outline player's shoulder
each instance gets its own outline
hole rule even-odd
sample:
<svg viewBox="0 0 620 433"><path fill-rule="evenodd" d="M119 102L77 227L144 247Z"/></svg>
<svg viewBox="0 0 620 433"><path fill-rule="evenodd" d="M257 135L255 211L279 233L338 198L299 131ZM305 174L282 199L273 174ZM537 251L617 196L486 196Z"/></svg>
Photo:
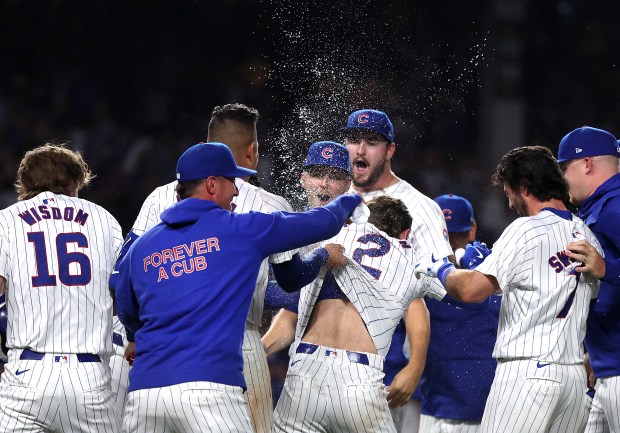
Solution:
<svg viewBox="0 0 620 433"><path fill-rule="evenodd" d="M239 195L235 198L235 202L243 213L251 210L264 212L285 211L291 212L292 208L286 199L278 195L244 181L237 180Z"/></svg>
<svg viewBox="0 0 620 433"><path fill-rule="evenodd" d="M176 180L167 184L156 187L147 197L147 200L160 200L164 198L176 197L176 190L177 182Z"/></svg>
<svg viewBox="0 0 620 433"><path fill-rule="evenodd" d="M441 214L441 209L435 201L421 192L408 182L402 179L400 179L397 183L389 187L385 190L386 194L392 197L397 198L404 202L410 210L413 210L417 212L427 212L431 210L435 213Z"/></svg>

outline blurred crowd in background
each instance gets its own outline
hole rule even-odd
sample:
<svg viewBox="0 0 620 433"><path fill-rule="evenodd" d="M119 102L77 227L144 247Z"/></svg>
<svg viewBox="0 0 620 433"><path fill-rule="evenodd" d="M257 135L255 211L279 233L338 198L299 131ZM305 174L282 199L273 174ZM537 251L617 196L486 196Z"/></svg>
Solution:
<svg viewBox="0 0 620 433"><path fill-rule="evenodd" d="M620 71L618 66L620 3L615 1L557 0L518 1L508 0L425 2L406 0L387 2L291 2L240 0L208 1L56 1L45 2L0 0L0 205L2 209L16 200L13 186L18 162L26 151L45 142L66 142L82 152L97 177L83 196L107 208L128 232L144 199L155 187L174 180L176 159L188 147L204 139L213 106L239 101L260 110L261 184L299 204L297 182L304 153L313 140L339 139L338 128L344 125L348 113L364 107L385 110L395 123L397 150L393 170L431 198L450 192L468 197L477 211L480 238L490 244L513 217L507 210L502 194L487 187L495 162L487 159L488 138L480 129L485 119L480 107L488 72L497 69L505 48L495 42L499 37L512 42L508 48L518 59L505 74L520 77L495 93L520 100L523 106L522 144L543 144L555 151L563 134L586 123L620 134ZM504 26L493 10L517 4L525 13L510 26ZM286 372L286 364L272 363L276 387Z"/></svg>

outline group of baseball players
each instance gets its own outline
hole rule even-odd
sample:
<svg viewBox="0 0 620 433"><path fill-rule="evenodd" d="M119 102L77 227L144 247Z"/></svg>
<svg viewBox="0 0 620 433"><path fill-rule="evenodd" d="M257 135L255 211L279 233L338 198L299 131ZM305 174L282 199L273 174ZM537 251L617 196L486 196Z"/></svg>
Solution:
<svg viewBox="0 0 620 433"><path fill-rule="evenodd" d="M557 158L544 146L526 146L510 150L499 162L491 183L503 189L517 217L490 248L475 240L477 226L469 200L449 193L431 200L392 172L391 160L397 156L393 124L383 111L367 109L352 112L341 130L343 142L320 141L310 145L299 180L308 200L304 212L294 212L286 200L253 184L259 157L257 110L239 103L214 108L205 141L189 147L176 162L176 180L155 189L147 198L124 242L118 222L103 208L77 196L93 177L81 155L64 145L45 144L26 153L17 172L18 203L0 211L0 288L6 297L6 361L0 382L0 432L390 432L395 433L490 432L620 432L620 174L620 144L611 133L592 127L577 128L561 140ZM288 348L290 361L282 395L273 409L267 355ZM281 309L261 337L260 326L264 308Z"/></svg>

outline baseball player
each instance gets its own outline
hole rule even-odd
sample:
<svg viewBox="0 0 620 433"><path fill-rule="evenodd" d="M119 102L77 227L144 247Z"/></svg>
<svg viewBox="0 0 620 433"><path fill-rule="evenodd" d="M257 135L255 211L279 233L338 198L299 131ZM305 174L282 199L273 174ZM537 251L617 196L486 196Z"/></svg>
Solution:
<svg viewBox="0 0 620 433"><path fill-rule="evenodd" d="M600 246L594 235L581 220L567 211L564 204L568 197L568 188L557 163L548 149L540 146L514 148L502 158L493 177L494 185L503 185L511 208L521 216L508 226L494 245L492 253L474 270L456 270L448 260L425 261L416 266L416 274L436 275L451 295L465 302L481 302L496 292L503 294L497 338L493 354L498 364L482 420L482 432L582 432L585 426L589 404L585 386L587 382L584 360L583 340L590 301L597 296L599 281L588 274L581 274L576 271L577 264L570 260L565 251L566 244L573 239L586 239L600 251Z"/></svg>
<svg viewBox="0 0 620 433"><path fill-rule="evenodd" d="M122 322L136 337L136 356L130 375L129 395L123 422L124 430L130 432L216 431L221 432L249 432L251 427L243 392L244 385L242 349L243 332L260 267L266 257L280 251L287 251L334 236L362 199L356 195L345 195L327 206L304 213L275 212L270 214L255 212L241 214L231 213L233 197L238 194L234 178L249 176L256 171L238 167L229 148L223 143L200 143L188 149L177 162L177 192L182 200L161 213L162 222L138 238L120 262L116 291L117 311ZM276 279L279 264L274 264Z"/></svg>
<svg viewBox="0 0 620 433"><path fill-rule="evenodd" d="M349 151L352 164L352 190L362 195L367 202L378 196L384 195L403 200L413 220L409 237L410 244L420 251L421 255L440 257L452 255L452 250L448 242L448 235L445 222L441 211L435 202L421 193L407 182L397 177L391 169L391 161L396 151L394 128L387 114L381 111L369 109L362 109L349 114L346 127L342 128L345 144ZM430 326L428 320L407 328L407 334L411 350L408 371L416 371L407 381L415 387L423 370L430 336ZM420 414L420 402L415 400L409 402L406 407L393 411L396 422L401 417L409 432L417 433ZM418 313L415 317L421 318L425 310L420 305Z"/></svg>
<svg viewBox="0 0 620 433"><path fill-rule="evenodd" d="M391 238L370 224L347 225L329 242L344 245L349 262L342 270L324 273L311 285L304 287L300 296L294 346L286 381L274 415L274 427L277 432L301 431L305 432L340 431L395 432L383 384L383 360L388 350L394 329L414 297L424 295L426 287L416 283L409 271L415 260L415 252L406 241ZM348 190L350 163L347 148L334 142L318 142L311 145L301 179L302 185L308 196L308 205L313 206L331 201ZM400 212L407 212L404 204L400 203Z"/></svg>
<svg viewBox="0 0 620 433"><path fill-rule="evenodd" d="M248 387L245 395L248 399L252 424L255 433L271 432L273 421L273 407L270 375L266 358L260 339L259 327L262 320L264 296L268 278L268 264L266 260L260 269L253 298L247 320L243 346L244 364L244 376ZM254 170L258 163L258 145L256 127L259 115L256 110L241 104L229 104L214 108L208 131L208 141L219 141L229 146L239 166ZM177 202L176 186L177 180L157 188L147 197L133 226L126 238L124 251L127 251L133 241L139 236L160 222L160 214L167 208ZM284 211L293 211L285 199L237 178L236 183L239 193L234 199L234 211L239 214L253 210L263 212ZM281 252L268 257L270 263L281 263L291 259L293 252Z"/></svg>
<svg viewBox="0 0 620 433"><path fill-rule="evenodd" d="M481 303L466 304L447 295L441 302L431 299L425 300L430 314L431 334L426 365L420 384L421 410L420 431L427 433L438 433L444 431L451 431L459 433L478 433L497 362L491 357L496 338L501 297L493 295ZM475 241L477 227L471 203L465 198L447 193L435 199L444 214L449 234L450 244L460 260L461 268L473 270L490 252L484 244Z"/></svg>
<svg viewBox="0 0 620 433"><path fill-rule="evenodd" d="M77 197L78 192L91 180L91 174L81 155L65 147L46 144L26 153L20 164L17 176L18 202L0 212L0 289L6 293L8 326L7 333L8 360L0 382L0 432L120 432L120 420L114 409L114 396L110 387L110 370L107 362L112 352L112 299L108 287L108 280L122 243L121 229L117 221L102 207Z"/></svg>
<svg viewBox="0 0 620 433"><path fill-rule="evenodd" d="M586 433L620 432L620 413L617 406L620 396L620 321L617 310L620 300L620 229L618 224L620 212L620 176L618 167L620 154L620 145L612 134L603 130L585 126L572 131L561 140L558 153L558 160L568 182L571 202L579 207L578 215L596 235L603 248L605 260L600 260L604 270L595 276L601 280L598 298L591 306L591 312L588 320L585 342L593 372L596 377L596 390L588 420ZM572 258L586 265L578 270L586 272L591 270L599 256L594 248L583 241L578 241L568 245Z"/></svg>

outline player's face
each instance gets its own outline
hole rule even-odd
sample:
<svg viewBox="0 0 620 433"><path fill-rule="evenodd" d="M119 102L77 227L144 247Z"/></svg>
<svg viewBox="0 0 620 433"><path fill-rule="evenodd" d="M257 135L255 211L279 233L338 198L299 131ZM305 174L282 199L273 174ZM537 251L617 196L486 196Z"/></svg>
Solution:
<svg viewBox="0 0 620 433"><path fill-rule="evenodd" d="M395 146L393 143L389 143L387 139L381 135L370 131L358 130L347 132L345 139L345 144L348 148L352 164L352 176L353 184L357 187L371 190L373 185L377 182L382 174L389 170L389 161L394 152Z"/></svg>
<svg viewBox="0 0 620 433"><path fill-rule="evenodd" d="M509 202L509 207L515 211L519 216L528 216L527 206L523 197L521 191L516 191L512 189L508 184L504 184L504 190Z"/></svg>
<svg viewBox="0 0 620 433"><path fill-rule="evenodd" d="M302 172L301 179L301 184L306 193L309 207L313 208L326 205L335 198L345 193L349 190L351 181L349 174L338 168L319 165L309 167Z"/></svg>
<svg viewBox="0 0 620 433"><path fill-rule="evenodd" d="M236 178L232 177L220 176L216 177L218 184L218 188L214 196L215 202L222 207L227 210L232 211L232 206L231 204L234 197L238 195L238 190L235 183Z"/></svg>
<svg viewBox="0 0 620 433"><path fill-rule="evenodd" d="M585 164L583 163L585 159L576 159L567 161L560 164L560 167L569 186L569 193L571 204L580 205L588 196L586 188L585 175L584 168Z"/></svg>

